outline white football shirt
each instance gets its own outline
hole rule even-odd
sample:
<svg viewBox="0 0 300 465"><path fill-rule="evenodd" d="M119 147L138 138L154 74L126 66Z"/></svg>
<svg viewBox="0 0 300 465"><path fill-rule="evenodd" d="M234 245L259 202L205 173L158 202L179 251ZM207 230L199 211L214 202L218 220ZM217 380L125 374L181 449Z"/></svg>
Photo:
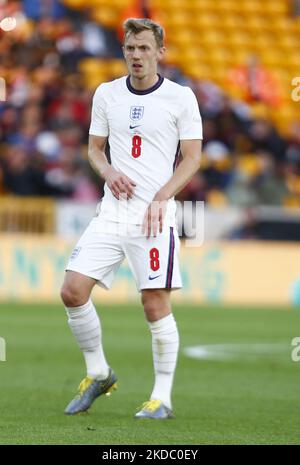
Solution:
<svg viewBox="0 0 300 465"><path fill-rule="evenodd" d="M180 85L160 76L156 84L147 90L136 90L131 86L129 76L125 76L110 82L101 84L96 90L93 100L91 122L89 134L97 136L108 137L110 149L111 163L116 170L126 175L136 183L133 198L126 200L117 200L105 184L104 191L104 196L101 203L101 218L108 221L127 222L133 224L142 224L146 209L156 193L168 182L174 172L179 151L179 140L202 139L202 124L198 104L195 96L191 89ZM174 199L169 199L165 221L166 225L175 226L176 203Z"/></svg>

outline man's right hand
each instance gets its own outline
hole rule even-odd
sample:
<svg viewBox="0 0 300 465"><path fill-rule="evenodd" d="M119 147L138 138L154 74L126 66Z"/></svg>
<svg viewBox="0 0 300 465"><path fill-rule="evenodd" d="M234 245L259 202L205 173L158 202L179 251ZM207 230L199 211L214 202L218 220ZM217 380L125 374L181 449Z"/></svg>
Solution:
<svg viewBox="0 0 300 465"><path fill-rule="evenodd" d="M134 188L136 185L133 180L132 180L127 176L121 173L116 170L110 165L105 170L102 174L108 186L115 198L119 199L121 196L122 198L126 197L131 200L134 192Z"/></svg>

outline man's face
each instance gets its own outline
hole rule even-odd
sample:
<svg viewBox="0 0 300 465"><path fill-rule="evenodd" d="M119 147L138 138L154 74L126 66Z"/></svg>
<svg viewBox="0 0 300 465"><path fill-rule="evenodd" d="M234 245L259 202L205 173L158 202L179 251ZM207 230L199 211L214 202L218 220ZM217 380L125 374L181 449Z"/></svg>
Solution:
<svg viewBox="0 0 300 465"><path fill-rule="evenodd" d="M132 33L126 38L123 50L129 72L135 79L143 79L149 75L156 74L158 61L162 59L165 50L164 47L158 48L153 32L149 30L145 30L135 34Z"/></svg>

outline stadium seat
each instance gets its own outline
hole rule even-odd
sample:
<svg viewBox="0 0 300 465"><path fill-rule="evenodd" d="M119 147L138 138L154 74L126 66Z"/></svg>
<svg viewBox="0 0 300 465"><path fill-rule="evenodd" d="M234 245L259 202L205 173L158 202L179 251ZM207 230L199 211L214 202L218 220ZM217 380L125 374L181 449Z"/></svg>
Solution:
<svg viewBox="0 0 300 465"><path fill-rule="evenodd" d="M255 176L259 174L261 169L259 161L255 154L248 153L250 154L245 154L238 157L237 162L237 167L241 172L250 177Z"/></svg>
<svg viewBox="0 0 300 465"><path fill-rule="evenodd" d="M119 13L116 9L109 7L102 7L98 9L93 9L92 14L92 18L97 22L108 28L114 28L118 26L119 18Z"/></svg>
<svg viewBox="0 0 300 465"><path fill-rule="evenodd" d="M108 73L110 77L110 79L114 79L119 77L125 74L127 74L127 68L125 63L123 59L117 59L115 60L109 60L108 63Z"/></svg>
<svg viewBox="0 0 300 465"><path fill-rule="evenodd" d="M213 2L209 2L214 5L215 10L219 11L222 15L229 14L239 13L240 11L239 3L241 3L234 0L221 0L223 1ZM198 2L201 3L203 2Z"/></svg>
<svg viewBox="0 0 300 465"><path fill-rule="evenodd" d="M215 207L216 208L225 206L228 202L226 197L224 193L221 191L217 189L212 189L208 191L206 201L211 207Z"/></svg>
<svg viewBox="0 0 300 465"><path fill-rule="evenodd" d="M295 196L289 195L291 196L286 196L283 203L283 207L288 208L286 209L297 208L297 210L300 206L300 194L299 196Z"/></svg>
<svg viewBox="0 0 300 465"><path fill-rule="evenodd" d="M271 50L265 49L267 50L264 50L261 57L262 63L266 65L270 68L273 67L278 68L282 67L281 66L284 61L284 56L277 50Z"/></svg>
<svg viewBox="0 0 300 465"><path fill-rule="evenodd" d="M62 0L62 3L67 7L77 9L81 9L83 8L85 4L85 0Z"/></svg>
<svg viewBox="0 0 300 465"><path fill-rule="evenodd" d="M273 1L269 2L269 1L263 3L263 7L265 12L269 15L273 15L278 17L287 16L291 13L291 2L289 2L277 0L278 1Z"/></svg>
<svg viewBox="0 0 300 465"><path fill-rule="evenodd" d="M233 31L230 31L225 37L225 41L228 46L232 48L235 48L239 49L241 47L248 47L251 45L252 41L252 36L246 32L242 32L237 30Z"/></svg>
<svg viewBox="0 0 300 465"><path fill-rule="evenodd" d="M82 60L81 60L78 65L79 71L82 73L89 74L106 69L106 61L101 59L95 58L86 58Z"/></svg>

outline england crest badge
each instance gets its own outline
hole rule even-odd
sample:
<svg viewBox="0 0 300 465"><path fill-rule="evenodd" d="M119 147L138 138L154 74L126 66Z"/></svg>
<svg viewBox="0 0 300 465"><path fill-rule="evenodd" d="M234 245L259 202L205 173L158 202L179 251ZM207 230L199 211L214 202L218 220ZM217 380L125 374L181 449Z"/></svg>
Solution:
<svg viewBox="0 0 300 465"><path fill-rule="evenodd" d="M131 106L130 111L130 119L135 122L141 120L143 116L144 112L144 107L142 106Z"/></svg>

